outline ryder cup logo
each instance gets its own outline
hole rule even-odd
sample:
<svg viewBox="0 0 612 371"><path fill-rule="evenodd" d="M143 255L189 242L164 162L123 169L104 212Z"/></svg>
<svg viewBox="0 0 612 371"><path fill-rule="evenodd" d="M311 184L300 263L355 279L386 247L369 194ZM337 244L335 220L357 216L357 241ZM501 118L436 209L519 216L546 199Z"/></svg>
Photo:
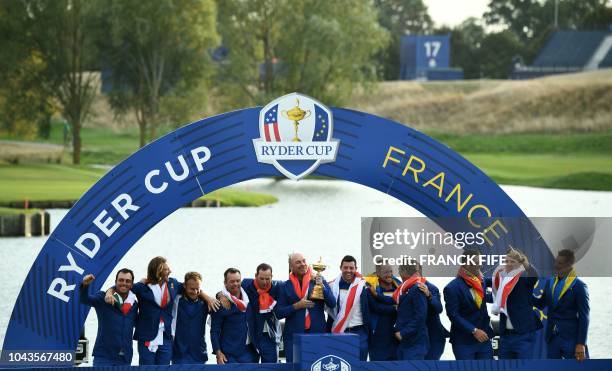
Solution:
<svg viewBox="0 0 612 371"><path fill-rule="evenodd" d="M328 355L319 359L313 363L311 367L311 371L351 371L351 367L349 363L343 359L339 357L332 355Z"/></svg>
<svg viewBox="0 0 612 371"><path fill-rule="evenodd" d="M313 98L297 93L292 93L279 98L266 105L260 112L259 121L260 138L253 140L258 162L272 164L284 175L291 179L297 180L310 174L321 164L335 161L338 147L338 140L332 139L333 123L332 113L327 107Z"/></svg>

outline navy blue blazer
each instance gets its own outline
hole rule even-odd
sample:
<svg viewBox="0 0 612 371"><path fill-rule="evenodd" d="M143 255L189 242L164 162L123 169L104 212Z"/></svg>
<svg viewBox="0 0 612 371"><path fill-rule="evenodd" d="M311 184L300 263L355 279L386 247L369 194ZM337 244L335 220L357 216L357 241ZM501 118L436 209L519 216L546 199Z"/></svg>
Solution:
<svg viewBox="0 0 612 371"><path fill-rule="evenodd" d="M105 303L104 298L106 292L100 291L93 295L89 295L88 291L88 287L80 286L79 299L80 303L91 306L95 309L98 320L98 327L96 340L92 355L102 357L120 364L131 364L133 352L132 341L133 332L138 310L138 304L136 301L126 316L115 306Z"/></svg>
<svg viewBox="0 0 612 371"><path fill-rule="evenodd" d="M555 279L549 279L544 290L538 293L534 293L536 305L542 309L548 307L547 317L546 336L548 341L554 334L559 334L562 338L573 341L577 344L586 344L589 322L589 317L590 311L588 290L586 284L578 278L576 278L571 288L566 291L557 304L553 304L553 298L552 287Z"/></svg>
<svg viewBox="0 0 612 371"><path fill-rule="evenodd" d="M486 332L490 339L493 337L493 331L490 324L490 319L485 301L488 302L492 301L491 293L487 293L485 298L479 308L477 307L467 283L460 277L456 277L443 290L446 312L451 322L450 339L451 343L467 345L478 343L472 333L475 327ZM486 281L483 279L483 289L486 293Z"/></svg>
<svg viewBox="0 0 612 371"><path fill-rule="evenodd" d="M285 325L283 331L283 335L284 341L292 341L294 333L305 333L305 309L295 310L293 304L301 300L296 293L290 280L286 280L279 289L279 299L274 311L276 315L279 319L285 318ZM324 304L333 309L336 305L336 300L327 282L323 279L324 289L324 301L316 300L314 307L309 309L311 321L310 333L322 333L326 332L326 322L325 317ZM310 281L307 296L309 298L314 286L314 281Z"/></svg>
<svg viewBox="0 0 612 371"><path fill-rule="evenodd" d="M363 325L369 335L371 329L370 325L371 317L370 311L370 307L374 305L378 305L374 302L373 296L370 291L369 285L365 285L360 295L360 307L363 321ZM330 316L327 320L326 332L331 332L333 324L333 318ZM339 301L339 298L336 298L336 305ZM336 310L340 310L342 308L336 308Z"/></svg>
<svg viewBox="0 0 612 371"><path fill-rule="evenodd" d="M168 304L162 309L156 302L153 293L147 285L139 282L133 285L132 292L137 295L139 303L139 312L136 324L136 330L134 334L134 339L141 341L149 341L154 339L157 335L159 327L159 321L162 317L164 321L164 330L166 335L170 338L172 337L171 326L173 317L172 312L175 297L183 291L183 285L174 278L169 278L168 284L169 296Z"/></svg>
<svg viewBox="0 0 612 371"><path fill-rule="evenodd" d="M388 333L384 329L388 329L393 326L395 323L397 315L396 304L392 297L384 295L385 292L390 293L395 292L395 287L389 290L385 290L380 286L376 286L377 295L375 298L371 295L373 299L370 303L370 327L372 336L380 337L386 337L390 336L393 337L393 333ZM385 322L379 327L378 325L380 321ZM392 326L387 325L392 322ZM383 331L382 335L379 331Z"/></svg>
<svg viewBox="0 0 612 371"><path fill-rule="evenodd" d="M212 346L215 353L220 350L227 355L231 355L235 357L239 356L245 352L247 337L249 330L247 319L252 309L250 302L245 312L241 312L233 302L230 302L230 310L221 307L217 312L212 313L211 329L210 334Z"/></svg>
<svg viewBox="0 0 612 371"><path fill-rule="evenodd" d="M263 332L265 322L267 322L270 327L274 329L276 328L277 319L273 311L268 313L259 313L259 295L253 281L255 280L246 278L242 280L241 284L246 293L249 298L249 305L253 309L248 313L252 314L248 317L250 333L254 344L257 349L259 349L259 341L264 337L270 338L268 334ZM279 289L281 285L278 281L273 281L269 293L278 303Z"/></svg>
<svg viewBox="0 0 612 371"><path fill-rule="evenodd" d="M399 331L402 337L400 344L409 345L424 339L428 339L427 322L428 305L426 296L418 287L418 285L413 285L406 293L400 296L399 303L397 309L397 318L395 327L395 331Z"/></svg>
<svg viewBox="0 0 612 371"><path fill-rule="evenodd" d="M208 307L206 303L200 299L193 301L182 295L178 300L176 315L176 325L175 334L173 342L173 351L172 356L173 360L180 360L188 355L193 359L203 363L207 361L207 349L205 339L206 322L209 314Z"/></svg>
<svg viewBox="0 0 612 371"><path fill-rule="evenodd" d="M540 318L539 313L534 310L535 302L533 294L534 287L538 281L537 272L530 266L527 271L520 278L508 297L506 305L514 331L521 334L537 331L543 327ZM500 333L503 335L506 328L506 321L507 317L504 313L500 313Z"/></svg>
<svg viewBox="0 0 612 371"><path fill-rule="evenodd" d="M431 293L431 297L428 301L427 319L426 322L429 336L431 340L444 341L445 338L449 337L449 333L443 326L440 319L440 315L443 310L440 294L438 288L432 283L426 280L426 285Z"/></svg>

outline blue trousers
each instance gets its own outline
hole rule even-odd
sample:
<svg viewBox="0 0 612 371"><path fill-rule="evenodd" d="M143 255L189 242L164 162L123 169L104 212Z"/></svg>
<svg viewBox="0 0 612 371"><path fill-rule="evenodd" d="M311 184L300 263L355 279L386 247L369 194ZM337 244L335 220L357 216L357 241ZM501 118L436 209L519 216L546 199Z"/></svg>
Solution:
<svg viewBox="0 0 612 371"><path fill-rule="evenodd" d="M426 334L425 334L416 339L410 339L410 342L406 339L402 339L397 349L397 356L398 360L424 360L428 352L429 344L429 340Z"/></svg>
<svg viewBox="0 0 612 371"><path fill-rule="evenodd" d="M500 338L499 355L499 359L533 359L533 357L535 346L536 334L534 331L522 334L510 333L502 334Z"/></svg>
<svg viewBox="0 0 612 371"><path fill-rule="evenodd" d="M440 360L442 354L443 354L445 347L446 342L446 338L442 338L440 339L436 339L430 340L429 347L429 349L425 357L425 360Z"/></svg>
<svg viewBox="0 0 612 371"><path fill-rule="evenodd" d="M93 366L95 367L112 366L130 366L130 362L115 360L114 360L99 356L94 356L93 361Z"/></svg>
<svg viewBox="0 0 612 371"><path fill-rule="evenodd" d="M267 334L263 334L257 342L258 346L259 355L261 358L261 363L277 363L278 359L278 348L275 339L271 339Z"/></svg>
<svg viewBox="0 0 612 371"><path fill-rule="evenodd" d="M561 335L557 334L552 336L547 343L547 359L575 359L575 353L576 341L574 340L564 339ZM586 348L585 353L586 358L590 358L588 354L588 347L584 347Z"/></svg>
<svg viewBox="0 0 612 371"><path fill-rule="evenodd" d="M292 336L287 336L289 337L283 337L283 345L286 361L286 363L292 363L293 361L293 341Z"/></svg>
<svg viewBox="0 0 612 371"><path fill-rule="evenodd" d="M227 359L227 363L258 363L259 357L252 344L248 344L250 345L245 346L244 351L238 354L234 354L224 353Z"/></svg>
<svg viewBox="0 0 612 371"><path fill-rule="evenodd" d="M141 340L138 341L139 361L139 365L169 365L172 358L172 340L170 339L164 334L163 344L159 346L155 353L151 352L144 344L145 342Z"/></svg>
<svg viewBox="0 0 612 371"><path fill-rule="evenodd" d="M389 339L380 339L375 335L370 339L369 346L369 355L370 361L388 361L397 360L397 341L389 335Z"/></svg>
<svg viewBox="0 0 612 371"><path fill-rule="evenodd" d="M456 360L466 360L489 359L493 359L493 353L492 344L490 340L482 343L470 344L459 344L453 343L452 346L453 351Z"/></svg>
<svg viewBox="0 0 612 371"><path fill-rule="evenodd" d="M345 333L350 333L359 335L360 360L361 361L367 361L368 349L368 329L364 326L360 326L354 329L349 329L345 330Z"/></svg>

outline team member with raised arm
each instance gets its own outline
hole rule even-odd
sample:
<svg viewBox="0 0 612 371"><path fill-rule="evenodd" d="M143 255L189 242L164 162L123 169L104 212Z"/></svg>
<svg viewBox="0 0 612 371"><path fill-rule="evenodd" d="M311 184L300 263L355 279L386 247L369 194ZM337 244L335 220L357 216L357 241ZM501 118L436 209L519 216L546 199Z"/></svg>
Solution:
<svg viewBox="0 0 612 371"><path fill-rule="evenodd" d="M492 301L491 295L486 293L486 284L483 278L478 261L479 252L475 250L465 250L463 254L469 261L459 269L458 276L443 289L446 312L451 322L450 339L456 360L493 359L493 353L491 339L494 335L490 324L490 320L485 301Z"/></svg>
<svg viewBox="0 0 612 371"><path fill-rule="evenodd" d="M248 319L252 310L249 297L241 285L241 274L239 270L235 268L228 268L224 273L224 288L221 293L230 301L230 308L221 307L218 311L212 314L211 331L211 341L214 352L216 356L217 364L236 363L257 363L259 357L253 343L253 331L249 327L249 323Z"/></svg>
<svg viewBox="0 0 612 371"><path fill-rule="evenodd" d="M117 271L115 282L116 291L114 304L105 303L105 294L102 290L90 296L88 289L95 278L91 273L85 276L80 287L79 298L80 303L94 308L98 319L98 328L95 345L92 353L94 366L129 366L132 360L133 352L132 338L138 309L138 304L136 296L131 290L133 284L134 276L131 270L125 268Z"/></svg>
<svg viewBox="0 0 612 371"><path fill-rule="evenodd" d="M327 282L320 275L316 279L309 268L303 255L299 253L294 253L289 256L290 273L289 278L280 290L278 303L273 311L279 319L285 318L285 326L283 330L283 341L287 363L291 363L293 359L293 335L304 333L326 333L326 323L324 309L324 305L334 309L336 301ZM323 285L323 292L324 300L308 300L315 284Z"/></svg>
<svg viewBox="0 0 612 371"><path fill-rule="evenodd" d="M399 342L398 351L398 360L420 360L424 359L428 351L429 345L429 340L426 321L427 319L428 305L426 296L419 286L427 281L420 275L417 264L410 265L401 265L399 268L399 273L403 281L402 285L396 289L392 297L398 305L397 310L397 319L395 327L395 336Z"/></svg>
<svg viewBox="0 0 612 371"><path fill-rule="evenodd" d="M547 313L548 319L546 329L547 357L553 359L574 358L580 361L588 358L587 338L590 312L588 290L586 284L578 278L574 268L575 256L572 250L565 249L559 251L554 263L555 275L549 279L544 289L534 294L536 305L542 308L549 308Z"/></svg>
<svg viewBox="0 0 612 371"><path fill-rule="evenodd" d="M518 250L511 248L506 255L506 264L496 268L492 276L493 300L492 313L500 315L500 336L499 359L532 359L535 348L536 333L542 326L539 315L534 309L533 289L538 280L537 273L530 265L526 256Z"/></svg>

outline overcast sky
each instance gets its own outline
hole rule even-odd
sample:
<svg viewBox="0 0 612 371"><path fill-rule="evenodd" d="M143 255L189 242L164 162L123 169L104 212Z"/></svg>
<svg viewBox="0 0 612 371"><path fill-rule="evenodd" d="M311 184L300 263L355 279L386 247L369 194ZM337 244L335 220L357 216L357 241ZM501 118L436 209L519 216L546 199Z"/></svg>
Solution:
<svg viewBox="0 0 612 371"><path fill-rule="evenodd" d="M483 13L487 10L487 5L490 0L424 0L424 2L427 6L430 15L437 26L440 26L444 24L451 26L455 26L457 25L467 18L472 17L481 18Z"/></svg>

